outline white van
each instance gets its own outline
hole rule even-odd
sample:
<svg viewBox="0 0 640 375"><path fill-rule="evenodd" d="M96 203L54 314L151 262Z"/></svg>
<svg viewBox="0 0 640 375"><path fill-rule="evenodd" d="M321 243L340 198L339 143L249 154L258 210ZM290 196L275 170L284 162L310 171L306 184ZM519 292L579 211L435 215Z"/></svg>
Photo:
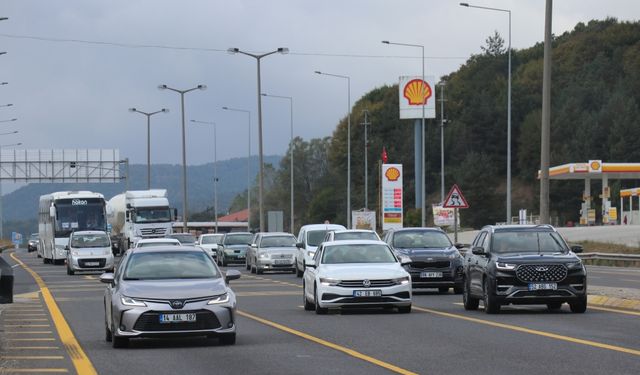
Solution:
<svg viewBox="0 0 640 375"><path fill-rule="evenodd" d="M301 227L297 239L298 243L297 244L298 250L296 256L296 276L301 278L304 272L306 263L312 259L318 246L323 240L328 231L337 230L347 230L344 226L337 224L309 224Z"/></svg>
<svg viewBox="0 0 640 375"><path fill-rule="evenodd" d="M69 242L66 247L67 253L67 274L72 275L77 271L100 271L113 272L115 263L111 245L110 237L103 231L78 231L72 233L69 238Z"/></svg>

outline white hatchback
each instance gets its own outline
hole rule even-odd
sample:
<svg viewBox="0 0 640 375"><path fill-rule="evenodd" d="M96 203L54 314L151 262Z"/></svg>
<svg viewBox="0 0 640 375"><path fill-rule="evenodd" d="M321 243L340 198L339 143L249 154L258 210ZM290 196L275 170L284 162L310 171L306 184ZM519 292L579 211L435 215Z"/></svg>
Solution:
<svg viewBox="0 0 640 375"><path fill-rule="evenodd" d="M67 274L72 275L77 271L102 271L113 272L115 263L114 256L111 249L111 244L109 236L104 231L78 231L72 233L69 238L69 242L66 247L67 253Z"/></svg>
<svg viewBox="0 0 640 375"><path fill-rule="evenodd" d="M397 307L400 313L410 313L412 304L412 291L410 275L404 270L400 261L386 243L381 241L349 240L322 243L318 248L312 260L306 263L306 267L303 278L303 300L305 310L315 310L317 314L325 314L329 308L368 307Z"/></svg>

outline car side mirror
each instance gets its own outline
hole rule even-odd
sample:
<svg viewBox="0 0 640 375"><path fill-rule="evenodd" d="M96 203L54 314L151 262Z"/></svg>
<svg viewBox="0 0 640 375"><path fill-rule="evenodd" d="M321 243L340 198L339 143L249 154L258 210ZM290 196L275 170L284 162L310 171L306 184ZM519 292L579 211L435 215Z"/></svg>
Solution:
<svg viewBox="0 0 640 375"><path fill-rule="evenodd" d="M64 249L66 250L70 250L70 249L69 245L66 245Z"/></svg>
<svg viewBox="0 0 640 375"><path fill-rule="evenodd" d="M472 248L472 254L477 255L486 255L486 252L484 248L479 246L477 246Z"/></svg>
<svg viewBox="0 0 640 375"><path fill-rule="evenodd" d="M225 276L225 280L228 284L229 281L238 279L241 277L241 273L239 271L235 270L227 270Z"/></svg>
<svg viewBox="0 0 640 375"><path fill-rule="evenodd" d="M316 265L314 260L310 260L309 262L305 263L305 267L314 268L316 268Z"/></svg>
<svg viewBox="0 0 640 375"><path fill-rule="evenodd" d="M569 247L571 247L571 251L573 251L575 253L582 253L583 251L584 250L582 245L574 244L573 244Z"/></svg>
<svg viewBox="0 0 640 375"><path fill-rule="evenodd" d="M296 242L296 247L299 248L304 248L304 243L302 242L298 242L297 244Z"/></svg>
<svg viewBox="0 0 640 375"><path fill-rule="evenodd" d="M114 285L114 274L112 273L103 273L99 278L102 283Z"/></svg>
<svg viewBox="0 0 640 375"><path fill-rule="evenodd" d="M398 255L399 261L400 259L400 264L404 266L405 265L410 264L412 261L410 257L403 255Z"/></svg>

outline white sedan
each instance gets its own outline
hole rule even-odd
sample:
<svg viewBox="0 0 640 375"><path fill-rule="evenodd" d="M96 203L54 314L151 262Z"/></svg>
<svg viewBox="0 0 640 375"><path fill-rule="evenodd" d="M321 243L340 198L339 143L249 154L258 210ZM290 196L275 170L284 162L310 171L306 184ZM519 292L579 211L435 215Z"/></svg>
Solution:
<svg viewBox="0 0 640 375"><path fill-rule="evenodd" d="M308 262L303 277L303 298L305 310L315 310L317 314L326 314L329 308L362 307L397 307L399 312L408 314L411 310L412 298L412 291L410 275L403 268L400 261L386 243L379 241L357 240L327 242L322 243L316 252L312 261Z"/></svg>

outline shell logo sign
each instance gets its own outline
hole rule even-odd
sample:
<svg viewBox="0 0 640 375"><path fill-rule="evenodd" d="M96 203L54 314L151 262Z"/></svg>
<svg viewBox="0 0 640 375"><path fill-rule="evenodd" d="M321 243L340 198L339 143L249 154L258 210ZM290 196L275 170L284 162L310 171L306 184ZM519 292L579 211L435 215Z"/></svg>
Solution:
<svg viewBox="0 0 640 375"><path fill-rule="evenodd" d="M601 160L590 160L588 166L589 164L589 172L592 173L601 173L602 171L602 164Z"/></svg>
<svg viewBox="0 0 640 375"><path fill-rule="evenodd" d="M413 79L407 83L404 87L403 91L403 95L408 101L409 105L422 105L427 104L428 99L432 96L432 90L429 84L421 79Z"/></svg>
<svg viewBox="0 0 640 375"><path fill-rule="evenodd" d="M399 83L399 95L400 119L416 119L427 118L435 118L435 103L436 93L433 89L435 86L435 78L432 76L425 76L423 81L422 76L401 76Z"/></svg>
<svg viewBox="0 0 640 375"><path fill-rule="evenodd" d="M398 169L394 167L389 167L385 173L385 177L390 181L397 181L401 174L399 170Z"/></svg>

